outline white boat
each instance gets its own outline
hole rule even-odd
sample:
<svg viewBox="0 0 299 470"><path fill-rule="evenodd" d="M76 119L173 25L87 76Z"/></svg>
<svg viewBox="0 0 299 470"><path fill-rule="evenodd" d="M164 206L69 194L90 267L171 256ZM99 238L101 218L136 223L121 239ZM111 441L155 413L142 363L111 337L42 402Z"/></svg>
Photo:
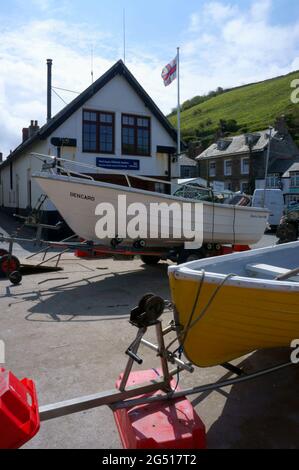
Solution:
<svg viewBox="0 0 299 470"><path fill-rule="evenodd" d="M178 203L180 207L187 202L195 204L202 202L203 206L203 239L205 243L233 244L248 245L256 243L261 239L265 231L269 212L265 209L228 205L190 199L124 186L97 181L90 177L65 170L63 174L58 174L54 170L35 173L33 177L44 193L48 196L69 226L76 234L85 240L104 245L111 245L111 239L119 237L118 222L116 221L115 233L109 237L99 240L94 229L100 217L96 215L96 208L101 202L110 203L116 210L118 206L118 196L126 196L126 204L141 203L149 210L151 203ZM146 247L169 246L175 246L191 240L182 236L176 238L171 229L168 238L161 238L161 229L159 225L156 232L158 236L146 238ZM128 239L123 239L122 243L132 243L133 239L129 237ZM121 218L127 217L127 214L120 213ZM154 181L158 181L148 178L139 178ZM155 227L150 227L154 234Z"/></svg>

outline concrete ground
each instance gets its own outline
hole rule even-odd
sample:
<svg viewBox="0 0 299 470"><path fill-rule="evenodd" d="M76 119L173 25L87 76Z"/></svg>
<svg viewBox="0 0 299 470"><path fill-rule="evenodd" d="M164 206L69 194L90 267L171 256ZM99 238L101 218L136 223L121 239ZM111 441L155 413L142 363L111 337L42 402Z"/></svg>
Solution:
<svg viewBox="0 0 299 470"><path fill-rule="evenodd" d="M134 329L128 322L129 311L145 292L154 292L169 299L169 290L167 276L168 263L161 263L155 267L145 267L139 260L119 262L108 259L88 261L68 255L63 263L63 271L24 276L21 286L12 286L8 280L0 280L0 337L6 344L6 366L21 378L25 376L35 380L41 405L47 404L113 388L119 373L123 371L126 360L124 352L135 335ZM299 382L298 369L292 368L252 382L227 388L221 391L206 393L189 397L207 427L208 448L299 448L299 403L297 397ZM40 432L25 448L117 448L121 446L112 413L107 407L97 409L42 423ZM250 371L288 360L288 350L257 352L236 362ZM230 376L224 369L217 367L206 370L196 370L194 374L181 374L180 385L184 387L217 381ZM152 368L157 360L151 352L142 348L143 368ZM271 245L275 237L268 235L262 240L261 245ZM24 247L18 247L18 256L25 256ZM5 225L6 219L0 215L0 224ZM170 313L166 313L165 320L171 319Z"/></svg>

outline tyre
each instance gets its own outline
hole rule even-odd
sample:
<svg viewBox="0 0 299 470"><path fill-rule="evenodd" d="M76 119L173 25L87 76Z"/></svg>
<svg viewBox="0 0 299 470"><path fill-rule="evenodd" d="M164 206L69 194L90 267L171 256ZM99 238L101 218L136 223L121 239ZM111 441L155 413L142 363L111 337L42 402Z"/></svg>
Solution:
<svg viewBox="0 0 299 470"><path fill-rule="evenodd" d="M204 250L200 249L201 250L182 250L178 257L177 265L182 264L194 261L204 258L205 256Z"/></svg>
<svg viewBox="0 0 299 470"><path fill-rule="evenodd" d="M141 257L142 262L147 265L157 265L161 259L161 258L157 256L143 255Z"/></svg>
<svg viewBox="0 0 299 470"><path fill-rule="evenodd" d="M19 271L20 265L20 263L17 257L9 255L5 255L0 258L0 274L2 274L2 276L10 276L8 275L15 271Z"/></svg>
<svg viewBox="0 0 299 470"><path fill-rule="evenodd" d="M0 249L0 257L4 256L5 255L9 254L9 252L8 251L4 249Z"/></svg>
<svg viewBox="0 0 299 470"><path fill-rule="evenodd" d="M9 279L10 281L13 285L17 285L21 283L22 279L22 273L21 275L20 271L14 271L9 275Z"/></svg>

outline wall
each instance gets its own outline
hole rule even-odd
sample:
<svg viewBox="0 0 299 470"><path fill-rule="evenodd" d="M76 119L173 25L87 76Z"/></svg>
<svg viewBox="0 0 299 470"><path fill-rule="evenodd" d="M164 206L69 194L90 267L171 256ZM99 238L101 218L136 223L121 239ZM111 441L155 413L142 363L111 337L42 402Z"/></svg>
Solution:
<svg viewBox="0 0 299 470"><path fill-rule="evenodd" d="M214 181L226 182L230 182L232 191L240 191L240 181L249 181L249 175L243 175L241 172L241 159L249 155L241 155L243 156L238 156L222 158L217 158L208 160L204 160L200 161L200 177L206 179L211 182ZM224 176L224 160L232 160L232 176ZM208 172L210 160L216 162L216 173L215 177L210 177Z"/></svg>
<svg viewBox="0 0 299 470"><path fill-rule="evenodd" d="M134 114L151 118L151 157L122 156L123 158L136 160L140 160L140 170L133 173L137 174L151 176L166 176L165 172L168 170L168 156L164 154L156 155L156 149L158 145L165 146L175 146L176 144L163 127L150 111L128 83L122 76L116 76L109 82L95 95L89 100L57 129L51 137L65 137L77 139L77 149L63 149L63 156L67 157L72 156L72 158L84 163L96 165L96 157L113 158L122 158L121 139L121 114L124 113ZM115 112L115 155L82 153L82 121L83 109L90 109ZM50 143L50 137L48 141L51 152L55 154L56 150Z"/></svg>

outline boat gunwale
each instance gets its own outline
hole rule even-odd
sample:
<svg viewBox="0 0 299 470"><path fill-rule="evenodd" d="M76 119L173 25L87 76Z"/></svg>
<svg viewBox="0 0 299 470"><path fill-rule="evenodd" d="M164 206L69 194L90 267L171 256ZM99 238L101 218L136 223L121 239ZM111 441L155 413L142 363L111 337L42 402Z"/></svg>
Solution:
<svg viewBox="0 0 299 470"><path fill-rule="evenodd" d="M150 195L164 199L170 199L174 201L186 202L186 201L194 203L206 205L232 209L233 207L237 210L254 212L266 215L270 214L269 210L263 208L242 206L223 204L206 201L191 199L182 198L172 195L165 194L152 191L144 190L127 186L118 185L111 183L109 183L81 178L70 176L59 175L42 172L34 172L31 177L37 179L39 178L58 181L62 181L72 183L79 183L88 186L103 187L109 189L113 189L133 193ZM134 178L135 175L129 175ZM157 180L157 182L161 182L161 180Z"/></svg>
<svg viewBox="0 0 299 470"><path fill-rule="evenodd" d="M229 274L233 274L233 272L224 274L205 270L211 263L215 265L230 261L254 258L259 255L270 252L274 247L276 251L284 251L287 249L299 249L299 241L294 242L279 246L275 245L270 247L260 248L250 251L239 253L239 252L231 254L195 261L177 266L169 266L168 271L168 276L172 275L179 280L189 280L200 281L205 271L205 283L220 284ZM255 289L296 292L299 292L299 282L291 281L280 281L273 279L254 278L247 276L234 275L225 281L225 286Z"/></svg>

